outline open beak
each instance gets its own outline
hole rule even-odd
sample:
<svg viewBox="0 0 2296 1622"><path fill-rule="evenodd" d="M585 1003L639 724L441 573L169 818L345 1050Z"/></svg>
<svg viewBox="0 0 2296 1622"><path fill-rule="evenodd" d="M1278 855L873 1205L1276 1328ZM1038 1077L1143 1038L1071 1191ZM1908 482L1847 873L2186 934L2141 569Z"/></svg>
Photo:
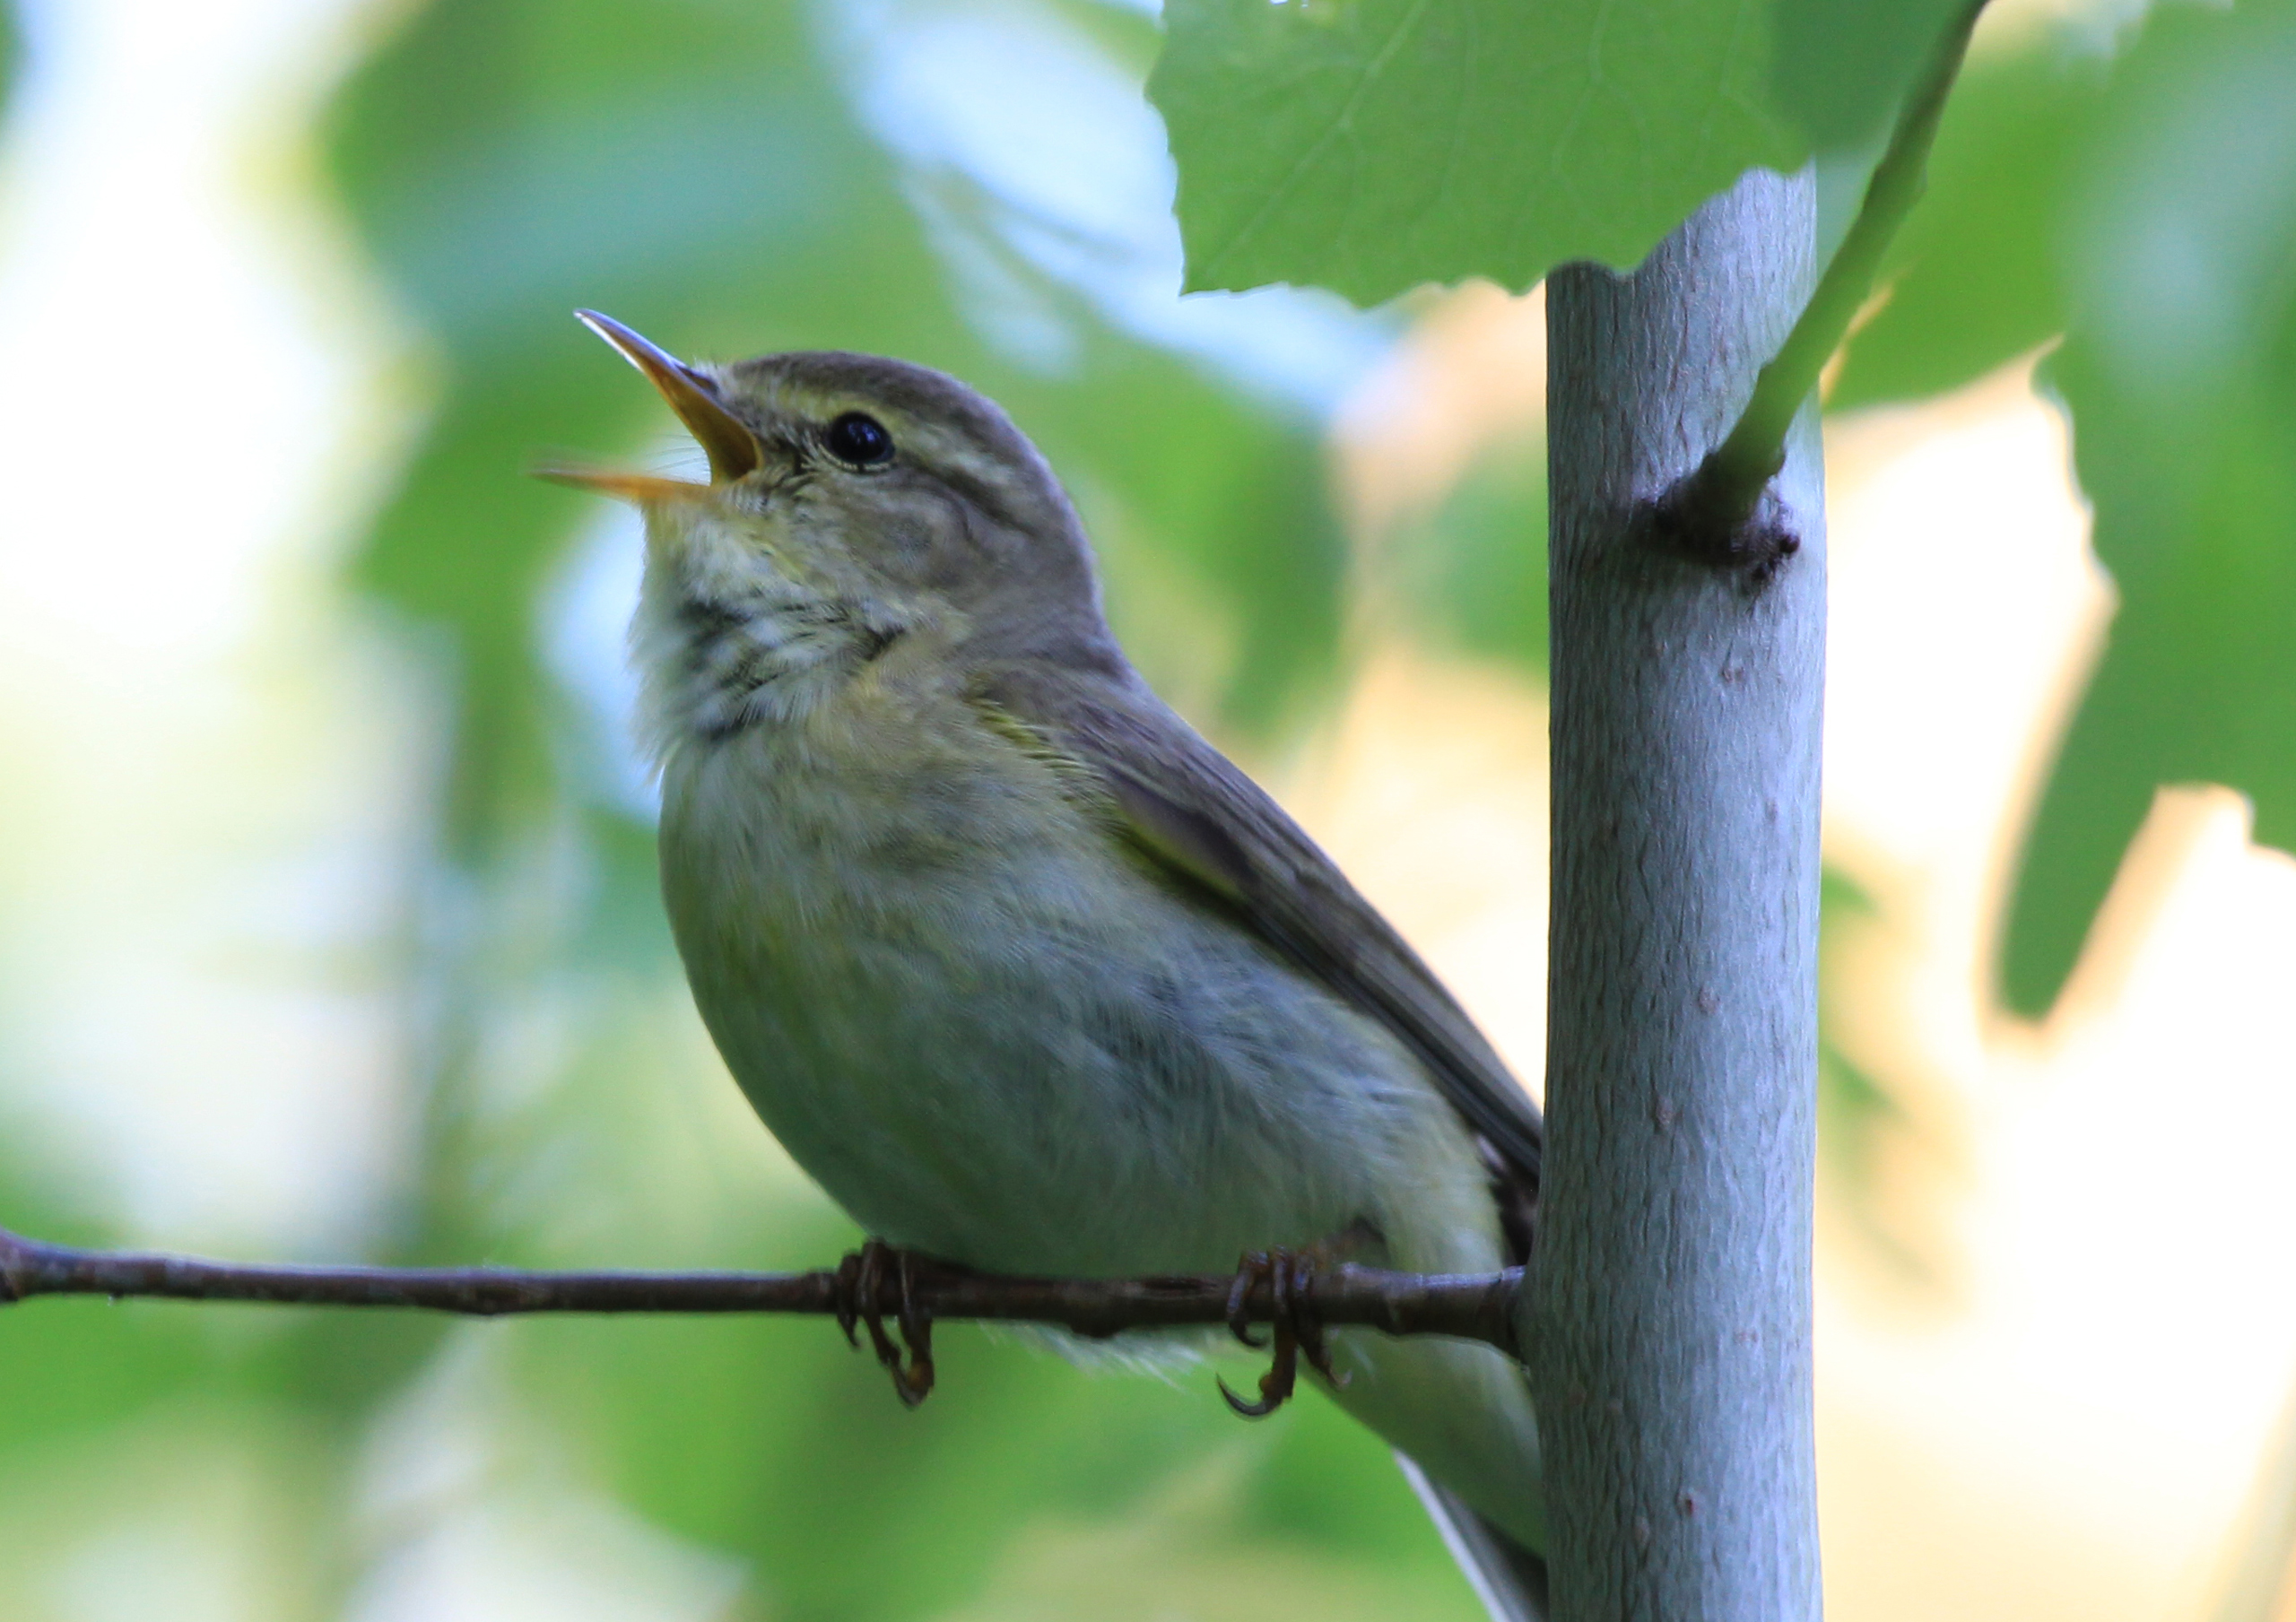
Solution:
<svg viewBox="0 0 2296 1622"><path fill-rule="evenodd" d="M723 405L711 380L623 325L596 311L577 310L577 317L616 350L654 384L708 455L713 484L739 479L761 466L763 454L754 434ZM651 475L558 467L538 470L542 478L633 501L690 499L708 488Z"/></svg>

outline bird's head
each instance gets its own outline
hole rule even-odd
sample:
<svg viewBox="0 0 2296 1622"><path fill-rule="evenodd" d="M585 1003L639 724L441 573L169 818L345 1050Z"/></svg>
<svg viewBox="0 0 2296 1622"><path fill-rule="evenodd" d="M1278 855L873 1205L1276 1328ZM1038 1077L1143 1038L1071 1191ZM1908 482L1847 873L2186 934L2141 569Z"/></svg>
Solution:
<svg viewBox="0 0 2296 1622"><path fill-rule="evenodd" d="M649 378L709 456L708 483L635 473L558 468L544 476L632 501L644 511L648 536L645 585L632 640L648 692L648 730L657 751L795 714L881 659L920 660L953 675L1001 659L1032 657L1103 663L1115 655L1100 606L1089 547L1072 505L1043 457L995 403L947 375L899 360L841 351L786 352L721 366L682 361L610 317L582 311L579 317Z"/></svg>

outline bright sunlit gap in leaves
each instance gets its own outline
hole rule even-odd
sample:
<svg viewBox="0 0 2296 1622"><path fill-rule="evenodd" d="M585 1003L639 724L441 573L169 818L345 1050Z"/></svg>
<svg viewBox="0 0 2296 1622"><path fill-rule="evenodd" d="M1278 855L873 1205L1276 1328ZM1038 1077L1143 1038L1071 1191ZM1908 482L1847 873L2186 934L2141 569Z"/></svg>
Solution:
<svg viewBox="0 0 2296 1622"><path fill-rule="evenodd" d="M2246 804L2223 790L2172 786L2158 798L2059 1006L2038 1029L2005 1019L1989 1002L1990 951L2022 813L2109 619L2110 593L2091 561L2061 415L2033 395L2022 366L1943 400L1838 422L1828 450L1835 559L1828 730L1828 833L1833 858L1874 897L1876 917L1847 932L1849 960L1838 996L1851 1051L1903 1097L1909 1115L1884 1162L1883 1194L1933 1279L1894 1280L1836 1226L1822 1245L1818 1370L1829 1591L1852 1616L2208 1616L2246 1554L2279 1424L2296 1383L2296 1300L2286 1240L2286 1143L2296 1113L2296 861L2248 844Z"/></svg>
<svg viewBox="0 0 2296 1622"><path fill-rule="evenodd" d="M28 9L39 53L14 108L0 256L0 739L11 762L0 854L0 1106L58 1199L135 1239L285 1255L355 1252L404 1160L403 899L439 771L439 674L342 589L334 572L415 429L393 366L413 347L319 208L297 132L354 51L362 6L245 0L196 8L56 0ZM2241 1568L2269 1510L2257 1484L2287 1478L2296 1319L2282 1209L2296 1102L2286 987L2296 980L2296 866L2248 845L2238 801L2199 786L2163 795L2061 1008L2036 1028L1993 1010L1987 954L2022 812L2110 612L2066 471L2064 425L2016 368L1951 398L1833 424L1830 856L1874 901L1836 942L1829 1008L1843 1046L1901 1105L1861 1202L1829 1185L1820 1263L1819 1389L1829 1597L1839 1618L2209 1618L2227 1593L2281 1580ZM1478 456L1540 455L1540 311L1483 290L1430 303L1411 340L1350 392L1331 435L1363 602L1349 689L1308 742L1262 765L1293 805L1472 1005L1528 1080L1543 1050L1544 698L1519 672L1467 661L1388 607L1393 530L1440 502ZM351 1495L363 1559L344 1613L364 1622L714 1618L776 1581L633 1514L502 1357L499 1333L456 1334L365 1438ZM300 1615L313 1444L253 1401L180 1398L85 1441L16 1453L0 1481L0 1614L57 1622ZM657 1186L602 1193L578 1151L516 1163L491 1197L547 1227L561 1259L642 1262L664 1234L700 1248L726 1218L804 1235L821 1210L718 1074L678 987L665 987L606 1053L567 1058L578 987L504 1010L485 1036L496 1116L554 1106L582 1124L571 1145L641 1142ZM1426 1592L1389 1570L1365 1585L1233 1529L1245 1474L1287 1433L1235 1429L1122 1514L1088 1504L1027 1523L952 1619L1068 1616L1113 1571L1157 1614L1266 1615L1278 1601L1394 1618ZM1157 332L1139 268L1166 248L1113 219L1085 250L1037 230L1050 195L998 162L997 120L930 64L855 47L856 82L933 91L888 144L920 188L958 176L1001 210L942 226L1097 287L1114 319ZM572 711L612 712L631 531L604 518L535 612ZM1189 669L1223 656L1195 583L1153 557L1111 566L1119 620L1176 627L1154 669L1200 715ZM1313 351L1318 317L1267 324L1236 371L1294 401L1362 369L1359 340ZM568 729L604 801L642 807L608 731ZM163 431L119 461L121 377ZM259 1342L258 1320L214 1314L196 1332ZM1173 344L1212 347L1220 322L1202 317Z"/></svg>

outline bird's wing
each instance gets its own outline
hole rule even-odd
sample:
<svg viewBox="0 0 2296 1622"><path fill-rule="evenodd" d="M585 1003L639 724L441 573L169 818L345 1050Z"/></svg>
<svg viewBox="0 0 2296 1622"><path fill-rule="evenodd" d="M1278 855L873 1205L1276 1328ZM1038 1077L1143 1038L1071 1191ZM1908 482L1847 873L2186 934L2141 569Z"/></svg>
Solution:
<svg viewBox="0 0 2296 1622"><path fill-rule="evenodd" d="M1536 1187L1543 1135L1539 1111L1467 1016L1410 947L1268 795L1134 679L1126 680L1014 663L983 672L972 695L985 715L1046 759L1114 816L1118 830L1148 857L1211 893L1287 958L1388 1029L1425 1064L1450 1102L1532 1193Z"/></svg>

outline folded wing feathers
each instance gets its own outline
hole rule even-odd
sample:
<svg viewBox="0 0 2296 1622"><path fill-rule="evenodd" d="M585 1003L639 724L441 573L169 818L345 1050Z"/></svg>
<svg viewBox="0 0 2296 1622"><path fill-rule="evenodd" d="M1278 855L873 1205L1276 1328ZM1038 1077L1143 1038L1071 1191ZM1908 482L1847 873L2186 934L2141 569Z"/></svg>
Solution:
<svg viewBox="0 0 2296 1622"><path fill-rule="evenodd" d="M1058 682L1024 664L997 667L976 686L974 698L995 725L1057 757L1098 791L1135 846L1234 907L1264 939L1352 1005L1381 1022L1425 1063L1456 1109L1535 1189L1539 1169L1543 1125L1536 1106L1431 970L1274 802L1137 682L1062 672Z"/></svg>

